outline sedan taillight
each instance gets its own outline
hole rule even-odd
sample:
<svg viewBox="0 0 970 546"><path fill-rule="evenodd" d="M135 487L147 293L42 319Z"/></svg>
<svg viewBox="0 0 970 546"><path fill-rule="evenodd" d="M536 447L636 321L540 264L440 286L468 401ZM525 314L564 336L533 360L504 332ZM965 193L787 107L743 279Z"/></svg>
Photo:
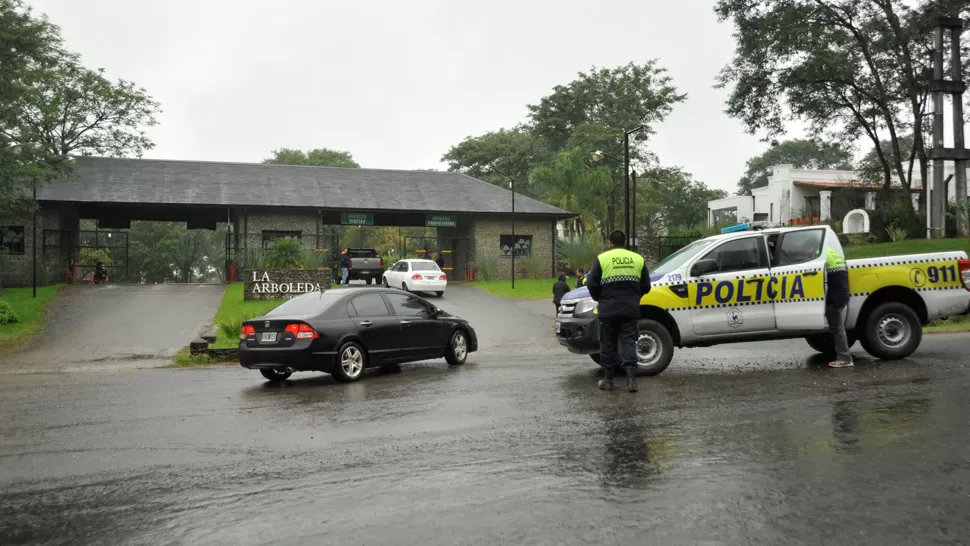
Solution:
<svg viewBox="0 0 970 546"><path fill-rule="evenodd" d="M440 280L447 280L447 275L441 275L440 278Z"/></svg>
<svg viewBox="0 0 970 546"><path fill-rule="evenodd" d="M419 280L423 277L419 274L415 274L410 278L413 280Z"/></svg>
<svg viewBox="0 0 970 546"><path fill-rule="evenodd" d="M249 325L244 325L241 329L241 334L240 339L245 340L251 335L255 335L255 330L253 326Z"/></svg>
<svg viewBox="0 0 970 546"><path fill-rule="evenodd" d="M288 324L284 331L293 334L298 339L315 339L319 337L316 331L307 324L300 323Z"/></svg>

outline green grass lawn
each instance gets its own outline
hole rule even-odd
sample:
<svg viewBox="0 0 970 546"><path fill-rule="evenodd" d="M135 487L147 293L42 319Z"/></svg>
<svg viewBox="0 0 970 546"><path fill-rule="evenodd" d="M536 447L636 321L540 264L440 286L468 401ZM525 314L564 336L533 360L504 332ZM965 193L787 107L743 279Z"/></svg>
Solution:
<svg viewBox="0 0 970 546"><path fill-rule="evenodd" d="M552 288L557 279L517 279L513 290L511 280L483 281L478 281L463 283L464 285L478 288L498 297L510 299L540 300L547 299L552 302ZM573 285L576 280L572 279Z"/></svg>
<svg viewBox="0 0 970 546"><path fill-rule="evenodd" d="M970 255L970 239L958 238L950 238L946 239L913 239L887 243L845 246L844 249L847 259L854 259L871 258L900 255L954 251L964 251Z"/></svg>
<svg viewBox="0 0 970 546"><path fill-rule="evenodd" d="M56 294L64 285L37 287L37 298L32 298L32 288L5 288L0 298L11 306L19 319L16 323L0 325L0 352L16 349L23 346L32 335L42 330L47 319L46 314L47 306Z"/></svg>

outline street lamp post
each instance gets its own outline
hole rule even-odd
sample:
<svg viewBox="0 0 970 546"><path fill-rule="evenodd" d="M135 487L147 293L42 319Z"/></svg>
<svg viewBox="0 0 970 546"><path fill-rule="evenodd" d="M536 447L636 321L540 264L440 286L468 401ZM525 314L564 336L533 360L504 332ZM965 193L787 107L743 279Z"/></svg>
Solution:
<svg viewBox="0 0 970 546"><path fill-rule="evenodd" d="M511 277L511 287L514 291L515 283L515 266L516 254L515 215L515 197L514 178L510 178L510 187L512 195L511 209L512 219L511 217L512 229L512 248Z"/></svg>
<svg viewBox="0 0 970 546"><path fill-rule="evenodd" d="M636 236L637 227L636 222L637 181L636 172L634 171L631 176L632 178L632 188L631 221L632 233L627 235L630 241L630 245L632 249L636 250L638 243Z"/></svg>
<svg viewBox="0 0 970 546"><path fill-rule="evenodd" d="M625 233L627 237L627 249L630 249L631 245L630 220L631 216L630 189L630 165L629 138L631 134L636 134L636 140L641 141L646 140L646 134L644 133L645 125L641 124L635 128L624 132L623 144L624 148L624 186L625 198L624 202L625 210Z"/></svg>

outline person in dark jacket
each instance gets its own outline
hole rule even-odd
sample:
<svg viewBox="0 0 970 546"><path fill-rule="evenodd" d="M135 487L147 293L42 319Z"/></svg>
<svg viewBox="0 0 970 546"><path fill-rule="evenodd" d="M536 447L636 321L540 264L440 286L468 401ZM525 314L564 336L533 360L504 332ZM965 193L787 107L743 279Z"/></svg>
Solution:
<svg viewBox="0 0 970 546"><path fill-rule="evenodd" d="M344 248L341 253L340 257L341 273L341 285L349 285L349 271L351 260L348 248Z"/></svg>
<svg viewBox="0 0 970 546"><path fill-rule="evenodd" d="M553 299L556 309L556 314L558 314L558 309L564 295L571 290L566 281L567 278L565 274L560 274L557 281L553 287Z"/></svg>
<svg viewBox="0 0 970 546"><path fill-rule="evenodd" d="M854 367L853 359L849 353L849 346L845 326L848 305L850 297L847 269L844 256L830 246L827 250L826 263L826 271L828 287L825 298L825 313L827 322L834 339L834 346L836 359L828 364L831 368Z"/></svg>
<svg viewBox="0 0 970 546"><path fill-rule="evenodd" d="M600 363L604 370L604 379L599 382L599 389L604 390L613 390L613 378L619 359L618 346L623 345L623 367L627 376L627 387L630 392L637 392L636 376L637 362L636 342L641 298L651 290L648 269L642 256L623 248L626 240L623 231L615 231L609 235L609 250L599 255L590 268L586 282L592 299L598 302L597 313L599 324L600 346Z"/></svg>

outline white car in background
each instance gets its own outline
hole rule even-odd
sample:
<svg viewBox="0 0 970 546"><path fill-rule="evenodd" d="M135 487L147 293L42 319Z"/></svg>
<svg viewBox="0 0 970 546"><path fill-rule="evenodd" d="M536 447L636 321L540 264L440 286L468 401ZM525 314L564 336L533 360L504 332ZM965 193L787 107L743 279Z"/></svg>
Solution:
<svg viewBox="0 0 970 546"><path fill-rule="evenodd" d="M413 292L432 292L437 296L442 296L447 287L447 276L434 261L425 259L405 259L397 262L385 271L383 277L383 286L388 287L394 287Z"/></svg>

